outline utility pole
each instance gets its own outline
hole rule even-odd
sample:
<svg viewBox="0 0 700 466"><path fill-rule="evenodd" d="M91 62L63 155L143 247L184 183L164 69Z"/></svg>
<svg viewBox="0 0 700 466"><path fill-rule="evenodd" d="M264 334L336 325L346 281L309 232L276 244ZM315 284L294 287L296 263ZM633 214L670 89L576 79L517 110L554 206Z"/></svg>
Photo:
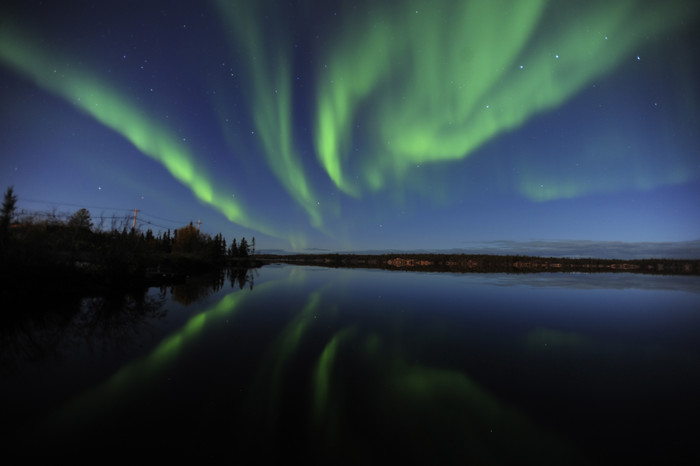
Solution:
<svg viewBox="0 0 700 466"><path fill-rule="evenodd" d="M135 225L137 213L137 212L141 211L138 209L134 209L134 215L132 229L135 229Z"/></svg>
<svg viewBox="0 0 700 466"><path fill-rule="evenodd" d="M200 232L200 228L201 220L198 220L197 222L198 228L197 226L198 233Z"/></svg>

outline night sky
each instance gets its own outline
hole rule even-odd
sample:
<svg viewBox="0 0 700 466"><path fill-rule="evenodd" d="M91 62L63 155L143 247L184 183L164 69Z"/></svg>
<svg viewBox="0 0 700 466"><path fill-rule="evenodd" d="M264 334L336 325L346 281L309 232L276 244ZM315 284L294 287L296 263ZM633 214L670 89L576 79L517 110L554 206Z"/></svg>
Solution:
<svg viewBox="0 0 700 466"><path fill-rule="evenodd" d="M88 206L95 224L100 216L126 218L137 208L140 229L170 230L200 220L203 232L239 238L255 236L258 248L293 251L468 248L476 244L531 241L670 242L700 240L700 69L698 65L700 2L690 1L328 1L25 1L5 1L0 8L0 188L14 187L20 210L70 212Z"/></svg>

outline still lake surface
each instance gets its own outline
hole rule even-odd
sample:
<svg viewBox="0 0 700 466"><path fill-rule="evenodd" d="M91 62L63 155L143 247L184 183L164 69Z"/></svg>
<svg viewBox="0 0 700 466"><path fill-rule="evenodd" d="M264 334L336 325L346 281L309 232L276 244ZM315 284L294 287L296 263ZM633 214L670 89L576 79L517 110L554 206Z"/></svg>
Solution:
<svg viewBox="0 0 700 466"><path fill-rule="evenodd" d="M2 323L2 451L7 454L86 454L147 449L166 455L197 452L201 457L278 463L301 459L307 462L376 464L399 458L434 464L589 464L698 459L700 404L700 278L625 274L455 274L272 265L249 271L247 277L220 277L188 287L151 288L142 296L97 297L58 304L58 296L43 302L47 309L36 318Z"/></svg>

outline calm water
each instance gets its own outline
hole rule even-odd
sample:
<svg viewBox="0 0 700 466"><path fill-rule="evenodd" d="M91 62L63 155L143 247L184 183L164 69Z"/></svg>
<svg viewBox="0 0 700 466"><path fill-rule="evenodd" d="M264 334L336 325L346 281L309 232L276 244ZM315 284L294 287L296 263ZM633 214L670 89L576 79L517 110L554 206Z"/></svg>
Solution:
<svg viewBox="0 0 700 466"><path fill-rule="evenodd" d="M196 452L205 457L287 462L295 458L328 463L385 463L388 458L406 458L431 464L587 464L635 462L641 458L667 462L697 455L700 378L700 278L606 274L461 275L283 266L267 266L254 272L254 285L221 279L214 287L151 289L146 295L88 299L60 306L51 300L39 318L3 323L1 381L3 452L88 454L93 450L122 452L130 448L150 448L162 455Z"/></svg>

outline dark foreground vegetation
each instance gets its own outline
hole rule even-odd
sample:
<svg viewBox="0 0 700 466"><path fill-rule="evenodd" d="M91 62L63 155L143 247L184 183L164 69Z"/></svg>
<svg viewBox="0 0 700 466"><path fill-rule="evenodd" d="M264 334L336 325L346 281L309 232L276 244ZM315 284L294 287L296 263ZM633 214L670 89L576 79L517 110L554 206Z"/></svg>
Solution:
<svg viewBox="0 0 700 466"><path fill-rule="evenodd" d="M700 275L700 260L652 259L630 260L551 258L524 256L421 254L356 255L350 254L300 255L255 255L255 237L249 242L244 238L232 240L229 246L221 233L214 236L202 233L191 223L179 229L154 234L150 229L144 232L129 223L129 218L121 219L121 223L113 221L110 229L104 228L103 221L95 226L88 210L81 209L64 218L58 215L38 218L30 213L17 214L15 206L17 199L11 187L5 193L0 214L0 290L31 289L38 282L66 292L86 293L183 282L186 277L204 274L223 268L250 269L269 263L393 269L442 272L515 273L548 272L628 272L654 274Z"/></svg>
<svg viewBox="0 0 700 466"><path fill-rule="evenodd" d="M67 291L107 290L156 285L181 281L187 276L207 273L223 267L251 268L261 266L254 258L255 238L249 243L244 237L239 242L234 238L229 247L221 234L213 236L202 233L191 223L182 228L155 235L150 229L144 232L129 224L129 219L113 220L111 228L105 229L102 222L95 226L88 210L83 208L65 218L59 215L38 218L30 213L16 213L16 197L11 187L5 194L0 215L0 289L30 288L39 282Z"/></svg>
<svg viewBox="0 0 700 466"><path fill-rule="evenodd" d="M393 254L371 255L336 254L312 255L260 255L255 258L264 263L286 263L302 265L318 265L328 267L351 267L411 270L439 272L508 273L557 272L627 272L651 274L700 275L700 260L664 259L650 259L628 260L585 258L551 258L531 256L505 255L434 254Z"/></svg>

